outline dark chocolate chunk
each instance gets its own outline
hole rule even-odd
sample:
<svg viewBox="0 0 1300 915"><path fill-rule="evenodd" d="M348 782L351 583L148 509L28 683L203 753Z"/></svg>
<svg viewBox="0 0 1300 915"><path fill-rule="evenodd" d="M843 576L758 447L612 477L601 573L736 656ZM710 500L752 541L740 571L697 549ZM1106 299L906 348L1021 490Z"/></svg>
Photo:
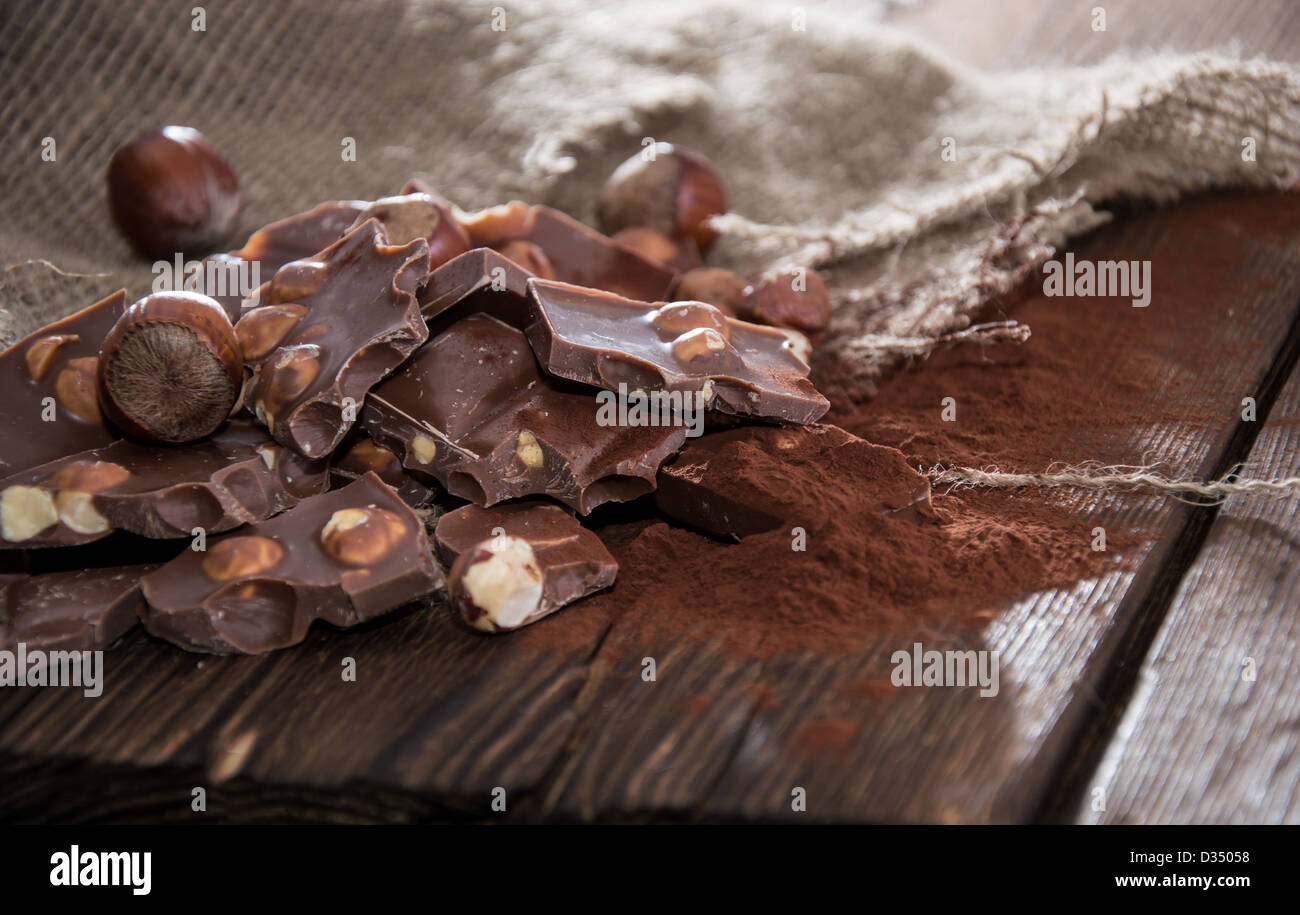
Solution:
<svg viewBox="0 0 1300 915"><path fill-rule="evenodd" d="M410 506L422 506L435 496L434 484L421 475L403 468L400 459L392 451L377 444L365 434L354 431L335 453L330 464L331 485L335 487L343 486L372 471L397 492L400 498Z"/></svg>
<svg viewBox="0 0 1300 915"><path fill-rule="evenodd" d="M476 313L485 313L521 331L533 320L532 304L527 284L532 275L515 262L490 248L476 248L451 260L432 272L428 281L419 294L422 312L435 336L457 321Z"/></svg>
<svg viewBox="0 0 1300 915"><path fill-rule="evenodd" d="M556 280L610 292L640 301L658 301L668 296L677 279L676 271L642 257L560 211L539 205L532 208L535 218L530 228L518 238L540 246L552 265Z"/></svg>
<svg viewBox="0 0 1300 915"><path fill-rule="evenodd" d="M792 351L793 341L784 331L728 318L713 306L701 302L646 303L563 283L534 279L529 281L538 319L527 329L528 338L543 368L552 375L616 391L665 391L700 392L706 406L726 413L766 417L796 423L810 423L823 416L830 404L808 381L809 366Z"/></svg>
<svg viewBox="0 0 1300 915"><path fill-rule="evenodd" d="M431 474L453 494L485 506L531 494L546 494L585 514L605 501L626 501L652 491L658 464L681 447L687 432L683 426L635 426L601 425L597 400L590 392L561 386L541 375L523 333L481 313L464 319L427 344L395 374L372 391L361 414L364 427L377 442L401 456L404 467Z"/></svg>
<svg viewBox="0 0 1300 915"><path fill-rule="evenodd" d="M669 517L723 539L736 539L786 526L815 526L823 512L838 510L825 493L809 493L813 482L843 478L844 484L875 495L875 513L914 518L931 516L929 482L895 450L867 442L835 426L822 424L803 427L748 426L706 435L688 444L675 459L661 467L655 501L660 510Z"/></svg>
<svg viewBox="0 0 1300 915"><path fill-rule="evenodd" d="M127 307L124 289L15 343L0 355L0 390L4 390L0 413L0 473L6 476L73 453L111 443L116 437L104 423L99 409L96 376L100 344Z"/></svg>
<svg viewBox="0 0 1300 915"><path fill-rule="evenodd" d="M181 446L152 445L125 440L60 459L0 480L0 548L66 546L92 542L120 529L151 538L191 537L196 527L211 535L275 514L326 488L326 462L308 460L272 441L258 425L234 421L207 439Z"/></svg>
<svg viewBox="0 0 1300 915"><path fill-rule="evenodd" d="M386 245L380 223L370 219L335 244L315 256L284 265L243 316L236 327L246 363L253 371L245 401L278 441L311 458L330 455L353 424L367 390L395 368L429 336L414 293L428 276L428 246L422 238L400 247Z"/></svg>
<svg viewBox="0 0 1300 915"><path fill-rule="evenodd" d="M353 626L430 593L443 585L443 575L434 561L422 521L372 472L345 487L308 499L276 518L258 523L209 544L205 552L189 551L143 579L146 608L142 617L148 631L188 650L222 653L263 653L301 642L313 620L320 619L340 627Z"/></svg>
<svg viewBox="0 0 1300 915"><path fill-rule="evenodd" d="M203 260L204 281L191 289L217 299L233 322L240 318L242 300L263 283L269 282L280 267L292 261L310 257L337 242L368 205L367 201L328 201L304 212L269 224L253 233L241 249L225 254L211 255ZM251 288L242 289L232 280L249 277ZM248 268L254 264L258 266L255 274Z"/></svg>
<svg viewBox="0 0 1300 915"><path fill-rule="evenodd" d="M573 516L559 507L539 502L522 502L485 509L470 505L441 516L435 534L440 556L452 566L448 588L454 605L468 624L486 632L508 631L532 623L579 599L613 584L619 566L596 535L582 527Z"/></svg>
<svg viewBox="0 0 1300 915"><path fill-rule="evenodd" d="M155 565L133 566L56 572L20 578L3 585L3 610L0 614L0 648L11 650L21 642L29 649L50 650L101 650L108 647L136 624L142 604L140 578L159 567Z"/></svg>

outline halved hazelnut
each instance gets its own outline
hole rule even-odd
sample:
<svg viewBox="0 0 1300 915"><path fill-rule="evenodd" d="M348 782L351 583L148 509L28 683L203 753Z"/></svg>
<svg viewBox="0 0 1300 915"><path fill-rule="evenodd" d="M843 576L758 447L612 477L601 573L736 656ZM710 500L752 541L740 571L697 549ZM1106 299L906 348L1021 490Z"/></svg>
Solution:
<svg viewBox="0 0 1300 915"><path fill-rule="evenodd" d="M0 495L0 533L9 542L20 542L30 539L58 522L58 513L51 493L38 487L15 485L6 488Z"/></svg>
<svg viewBox="0 0 1300 915"><path fill-rule="evenodd" d="M47 484L54 488L74 490L87 493L98 493L119 485L129 479L132 475L128 469L112 462L81 460L64 465L48 478Z"/></svg>
<svg viewBox="0 0 1300 915"><path fill-rule="evenodd" d="M683 301L666 304L650 314L649 319L654 327L669 338L675 338L688 331L705 328L711 329L724 339L730 339L731 329L726 317L718 308L705 302Z"/></svg>
<svg viewBox="0 0 1300 915"><path fill-rule="evenodd" d="M448 581L449 595L456 610L469 625L486 632L516 629L541 613L544 588L544 577L531 545L522 539L508 536L501 536L484 541L461 554L453 564Z"/></svg>
<svg viewBox="0 0 1300 915"><path fill-rule="evenodd" d="M58 403L71 414L83 421L97 423L102 421L99 402L96 392L96 373L99 359L95 357L82 357L68 361L55 380L55 396Z"/></svg>
<svg viewBox="0 0 1300 915"><path fill-rule="evenodd" d="M727 352L729 348L727 341L716 330L709 328L697 328L680 335L671 345L672 354L680 362L690 362L715 358Z"/></svg>
<svg viewBox="0 0 1300 915"><path fill-rule="evenodd" d="M253 535L225 538L209 548L202 562L203 572L213 581L226 581L260 574L274 567L284 557L284 548L277 542L269 538Z"/></svg>
<svg viewBox="0 0 1300 915"><path fill-rule="evenodd" d="M376 218L383 226L390 246L403 246L418 238L425 238L428 242L431 270L451 259L470 250L471 242L464 228L457 222L447 206L430 194L417 192L394 197L382 198L371 203L357 218L347 232L353 231L370 218Z"/></svg>
<svg viewBox="0 0 1300 915"><path fill-rule="evenodd" d="M94 504L94 497L91 493L73 490L65 490L57 493L55 499L60 521L68 528L80 534L97 534L107 532L110 526L106 518L98 512Z"/></svg>
<svg viewBox="0 0 1300 915"><path fill-rule="evenodd" d="M508 203L461 215L459 222L467 233L474 247L490 246L526 235L531 232L536 222L536 213L529 204L516 200Z"/></svg>
<svg viewBox="0 0 1300 915"><path fill-rule="evenodd" d="M531 469L537 469L544 466L544 453L534 434L526 430L518 433L516 448L516 456L525 466Z"/></svg>
<svg viewBox="0 0 1300 915"><path fill-rule="evenodd" d="M418 433L412 438L411 449L415 458L419 463L428 464L434 460L437 452L437 443L432 437L422 433Z"/></svg>
<svg viewBox="0 0 1300 915"><path fill-rule="evenodd" d="M347 508L334 512L321 531L321 545L325 552L334 559L348 565L359 566L372 565L388 555L408 534L408 527L401 517L391 511L373 506L361 508Z"/></svg>
<svg viewBox="0 0 1300 915"><path fill-rule="evenodd" d="M33 381L40 381L48 372L52 366L59 350L65 345L76 342L80 339L78 334L51 334L36 339L27 349L25 359L29 374Z"/></svg>
<svg viewBox="0 0 1300 915"><path fill-rule="evenodd" d="M271 353L287 336L307 311L307 307L297 304L286 304L259 307L245 313L235 325L234 329L244 360L248 362L261 360Z"/></svg>

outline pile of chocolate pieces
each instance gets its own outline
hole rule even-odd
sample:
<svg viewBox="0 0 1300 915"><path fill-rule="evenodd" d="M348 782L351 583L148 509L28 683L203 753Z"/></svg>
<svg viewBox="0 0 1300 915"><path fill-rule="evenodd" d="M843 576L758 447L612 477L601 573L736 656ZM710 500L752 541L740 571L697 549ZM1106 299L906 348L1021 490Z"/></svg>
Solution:
<svg viewBox="0 0 1300 915"><path fill-rule="evenodd" d="M808 379L809 338L796 329L739 321L725 302L674 301L685 264L659 263L551 208L517 203L466 214L415 181L399 195L375 201L335 201L260 229L239 251L207 257L204 268L258 265L263 282L247 297L234 290L156 292L128 307L124 290L29 336L0 355L5 435L0 454L0 579L5 589L0 644L69 650L106 648L135 624L189 651L256 654L299 643L315 619L348 628L444 588L468 625L488 633L516 629L615 582L617 562L577 516L652 493L682 448L704 443L683 420L693 404L714 423L813 424L829 407ZM687 472L678 477L659 510L725 536L738 534ZM441 503L431 549L421 506Z"/></svg>

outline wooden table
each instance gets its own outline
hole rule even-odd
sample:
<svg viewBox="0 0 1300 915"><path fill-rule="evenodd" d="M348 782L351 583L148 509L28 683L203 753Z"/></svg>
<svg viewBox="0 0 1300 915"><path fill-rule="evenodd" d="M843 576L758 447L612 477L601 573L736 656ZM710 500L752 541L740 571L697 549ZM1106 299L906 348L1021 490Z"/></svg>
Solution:
<svg viewBox="0 0 1300 915"><path fill-rule="evenodd" d="M0 698L0 812L4 820L179 821L667 820L1220 822L1300 820L1300 519L1300 498L1233 497L1217 510L1132 495L1079 501L1078 511L1096 511L1156 533L1121 571L1000 606L977 638L1004 658L1002 696L982 703L971 690L918 690L889 702L838 701L834 754L790 755L772 737L823 720L836 687L876 672L895 639L846 658L803 653L767 659L739 658L708 638L668 638L590 618L562 646L525 636L481 639L457 627L443 606L416 608L356 632L313 631L305 645L262 658L199 658L134 633L106 657L104 697L87 701L75 690L6 690ZM1176 276L1189 248L1204 243L1228 252L1239 266L1202 293L1223 296L1224 315L1162 345L1152 364L1153 400L1216 421L1187 423L1155 410L1139 431L1184 469L1211 478L1241 462L1248 476L1300 475L1300 220L1264 220L1265 214L1300 211L1295 196L1238 194L1189 200L1163 210L1128 215L1079 243L1080 257L1150 258L1157 276ZM1300 8L1283 0L1253 4L1108 2L1106 41L1087 30L1090 2L964 4L949 0L896 9L890 17L974 65L996 67L1095 60L1121 45L1199 48L1236 37L1248 51L1300 60ZM1230 354L1198 373L1159 371L1208 338ZM1098 347L1133 353L1119 342L1134 329L1122 319L1094 330ZM1177 308L1177 283L1157 285L1151 308ZM1012 314L1030 321L1046 301L1031 294ZM1257 421L1240 419L1243 396L1257 399ZM924 366L889 383L924 386ZM645 655L658 661L653 684L639 676ZM780 683L783 702L765 702L763 684ZM807 812L791 811L793 789L806 790ZM205 788L207 812L192 811L193 788ZM356 663L356 682L340 677L348 658ZM1101 360L1097 385L1112 377ZM492 810L502 788L506 812Z"/></svg>

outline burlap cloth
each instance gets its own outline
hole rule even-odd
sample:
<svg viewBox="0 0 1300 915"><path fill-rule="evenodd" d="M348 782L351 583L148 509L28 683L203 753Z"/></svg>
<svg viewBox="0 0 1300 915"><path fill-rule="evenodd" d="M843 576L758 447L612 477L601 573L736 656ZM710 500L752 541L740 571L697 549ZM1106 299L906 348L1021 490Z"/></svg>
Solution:
<svg viewBox="0 0 1300 915"><path fill-rule="evenodd" d="M172 122L204 131L240 173L247 200L238 240L264 223L330 198L366 198L392 193L418 175L467 208L518 198L549 203L591 222L598 184L647 137L681 142L707 153L725 177L735 215L724 219L716 262L747 270L788 259L826 266L838 306L829 351L848 355L870 376L880 368L870 335L927 335L961 327L981 302L1014 284L1066 237L1101 222L1100 203L1121 196L1164 200L1210 185L1285 185L1300 171L1300 84L1295 67L1220 54L1131 56L1091 68L997 74L972 73L873 21L871 5L806 3L806 29L796 29L791 4L674 2L607 5L555 2L200 2L196 0L5 2L0 7L0 264L0 341L7 342L120 286L143 295L153 277L114 231L104 203L103 173L113 150L143 130ZM45 137L55 140L56 161L42 161ZM355 163L340 155L348 137L356 141ZM1255 159L1243 158L1243 139L1253 140ZM192 29L201 5L207 30Z"/></svg>

